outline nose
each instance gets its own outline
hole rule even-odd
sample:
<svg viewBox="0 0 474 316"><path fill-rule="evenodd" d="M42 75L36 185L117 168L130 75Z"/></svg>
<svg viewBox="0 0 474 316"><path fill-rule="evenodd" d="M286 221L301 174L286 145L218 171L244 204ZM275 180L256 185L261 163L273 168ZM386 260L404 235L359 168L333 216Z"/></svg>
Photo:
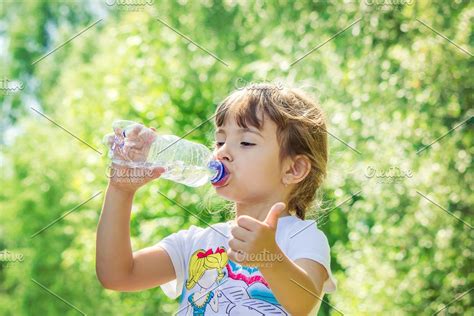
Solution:
<svg viewBox="0 0 474 316"><path fill-rule="evenodd" d="M220 147L215 149L214 154L217 160L223 160L232 161L232 159L227 147L227 143L223 143L225 144L221 146Z"/></svg>

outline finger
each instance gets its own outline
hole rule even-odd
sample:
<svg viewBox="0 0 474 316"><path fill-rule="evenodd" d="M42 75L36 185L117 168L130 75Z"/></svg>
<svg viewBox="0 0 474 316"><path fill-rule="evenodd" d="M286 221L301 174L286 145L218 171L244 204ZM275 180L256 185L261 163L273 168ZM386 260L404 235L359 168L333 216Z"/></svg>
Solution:
<svg viewBox="0 0 474 316"><path fill-rule="evenodd" d="M143 139L137 138L130 138L129 140L128 136L126 139L125 137L125 142L124 144L126 148L130 148L141 149L144 147L144 143Z"/></svg>
<svg viewBox="0 0 474 316"><path fill-rule="evenodd" d="M115 134L118 135L122 135L122 129L119 127L114 127L113 129Z"/></svg>
<svg viewBox="0 0 474 316"><path fill-rule="evenodd" d="M248 240L249 236L252 232L242 227L236 226L236 225L231 228L231 233L234 238L242 241L245 242Z"/></svg>
<svg viewBox="0 0 474 316"><path fill-rule="evenodd" d="M158 177L162 175L166 170L164 167L157 167L153 168L153 173L154 177Z"/></svg>
<svg viewBox="0 0 474 316"><path fill-rule="evenodd" d="M234 238L230 238L229 241L229 246L232 250L237 251L245 251L247 248L247 244L244 242L240 240Z"/></svg>
<svg viewBox="0 0 474 316"><path fill-rule="evenodd" d="M104 143L110 148L114 142L115 136L114 132L109 134L105 135L103 140L103 144Z"/></svg>
<svg viewBox="0 0 474 316"><path fill-rule="evenodd" d="M237 262L236 258L235 257L235 252L230 249L228 249L227 252L228 259L232 261Z"/></svg>
<svg viewBox="0 0 474 316"><path fill-rule="evenodd" d="M142 149L138 149L134 147L129 147L125 146L123 150L124 154L129 160L136 162L142 162L146 161L146 157L143 150Z"/></svg>
<svg viewBox="0 0 474 316"><path fill-rule="evenodd" d="M245 215L242 215L237 218L237 225L250 231L254 231L259 228L260 225L261 227L261 222L249 216Z"/></svg>
<svg viewBox="0 0 474 316"><path fill-rule="evenodd" d="M146 144L150 144L151 143L155 140L156 136L156 133L150 129L146 128L145 128L141 130L138 136L138 137L142 143Z"/></svg>
<svg viewBox="0 0 474 316"><path fill-rule="evenodd" d="M136 150L132 148L124 147L123 151L124 155L127 159L128 160L138 162L138 156L139 156Z"/></svg>
<svg viewBox="0 0 474 316"><path fill-rule="evenodd" d="M125 136L131 138L137 137L140 132L144 127L142 124L136 123L126 128L126 131Z"/></svg>
<svg viewBox="0 0 474 316"><path fill-rule="evenodd" d="M227 254L228 258L232 261L237 262L243 265L245 260L245 256L244 253L240 253L235 251L231 249L228 249Z"/></svg>
<svg viewBox="0 0 474 316"><path fill-rule="evenodd" d="M114 139L113 141L118 145L123 144L124 140L123 131L121 128L117 127L115 128L114 129Z"/></svg>
<svg viewBox="0 0 474 316"><path fill-rule="evenodd" d="M123 152L123 148L124 144L119 142L117 139L114 139L114 144L111 149L112 149L113 153L113 158L117 158L121 160L127 160L125 153Z"/></svg>
<svg viewBox="0 0 474 316"><path fill-rule="evenodd" d="M266 217L264 222L271 227L275 229L276 229L278 221L278 219L284 210L286 206L286 204L282 202L277 202L279 203L274 204L268 213Z"/></svg>

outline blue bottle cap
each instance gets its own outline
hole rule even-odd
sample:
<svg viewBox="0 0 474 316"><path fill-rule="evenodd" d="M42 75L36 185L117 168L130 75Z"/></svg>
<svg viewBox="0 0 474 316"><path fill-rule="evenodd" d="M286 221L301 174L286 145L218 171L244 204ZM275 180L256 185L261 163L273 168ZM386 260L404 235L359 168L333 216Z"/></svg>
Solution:
<svg viewBox="0 0 474 316"><path fill-rule="evenodd" d="M213 183L215 183L219 181L225 177L226 175L225 167L224 167L223 163L217 160L211 160L208 165L208 166L211 171L216 173L216 174L210 181Z"/></svg>

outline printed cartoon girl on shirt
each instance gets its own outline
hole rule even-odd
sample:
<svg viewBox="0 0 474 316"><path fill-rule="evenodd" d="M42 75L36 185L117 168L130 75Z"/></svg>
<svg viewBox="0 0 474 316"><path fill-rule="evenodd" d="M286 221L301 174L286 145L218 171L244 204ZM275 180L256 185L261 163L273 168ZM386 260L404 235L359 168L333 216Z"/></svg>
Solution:
<svg viewBox="0 0 474 316"><path fill-rule="evenodd" d="M214 284L221 280L224 276L223 270L226 266L228 261L227 253L223 247L217 247L214 253L212 249L205 250L201 249L195 251L191 257L189 264L189 277L186 283L186 288L190 291L197 283L201 288L188 296L189 306L186 315L201 316L205 315L207 304L214 312L218 312L218 291L214 291L210 290Z"/></svg>

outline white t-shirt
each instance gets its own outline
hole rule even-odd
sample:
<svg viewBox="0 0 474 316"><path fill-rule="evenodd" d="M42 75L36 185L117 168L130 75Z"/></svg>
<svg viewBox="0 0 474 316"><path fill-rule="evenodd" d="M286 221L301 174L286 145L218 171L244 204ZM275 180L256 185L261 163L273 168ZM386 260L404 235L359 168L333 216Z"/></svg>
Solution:
<svg viewBox="0 0 474 316"><path fill-rule="evenodd" d="M243 315L247 316L256 315L290 315L278 302L265 279L257 267L246 267L232 261L227 257L228 241L232 236L230 232L232 221L215 224L205 228L192 226L188 229L173 233L156 244L166 250L170 257L176 273L176 279L160 286L169 298L180 297L177 315ZM323 265L327 270L329 277L323 285L323 291L327 293L335 292L337 286L330 267L330 248L325 234L315 226L314 220L302 220L294 216L279 217L276 233L276 242L286 256L293 260L304 258L311 259Z"/></svg>

